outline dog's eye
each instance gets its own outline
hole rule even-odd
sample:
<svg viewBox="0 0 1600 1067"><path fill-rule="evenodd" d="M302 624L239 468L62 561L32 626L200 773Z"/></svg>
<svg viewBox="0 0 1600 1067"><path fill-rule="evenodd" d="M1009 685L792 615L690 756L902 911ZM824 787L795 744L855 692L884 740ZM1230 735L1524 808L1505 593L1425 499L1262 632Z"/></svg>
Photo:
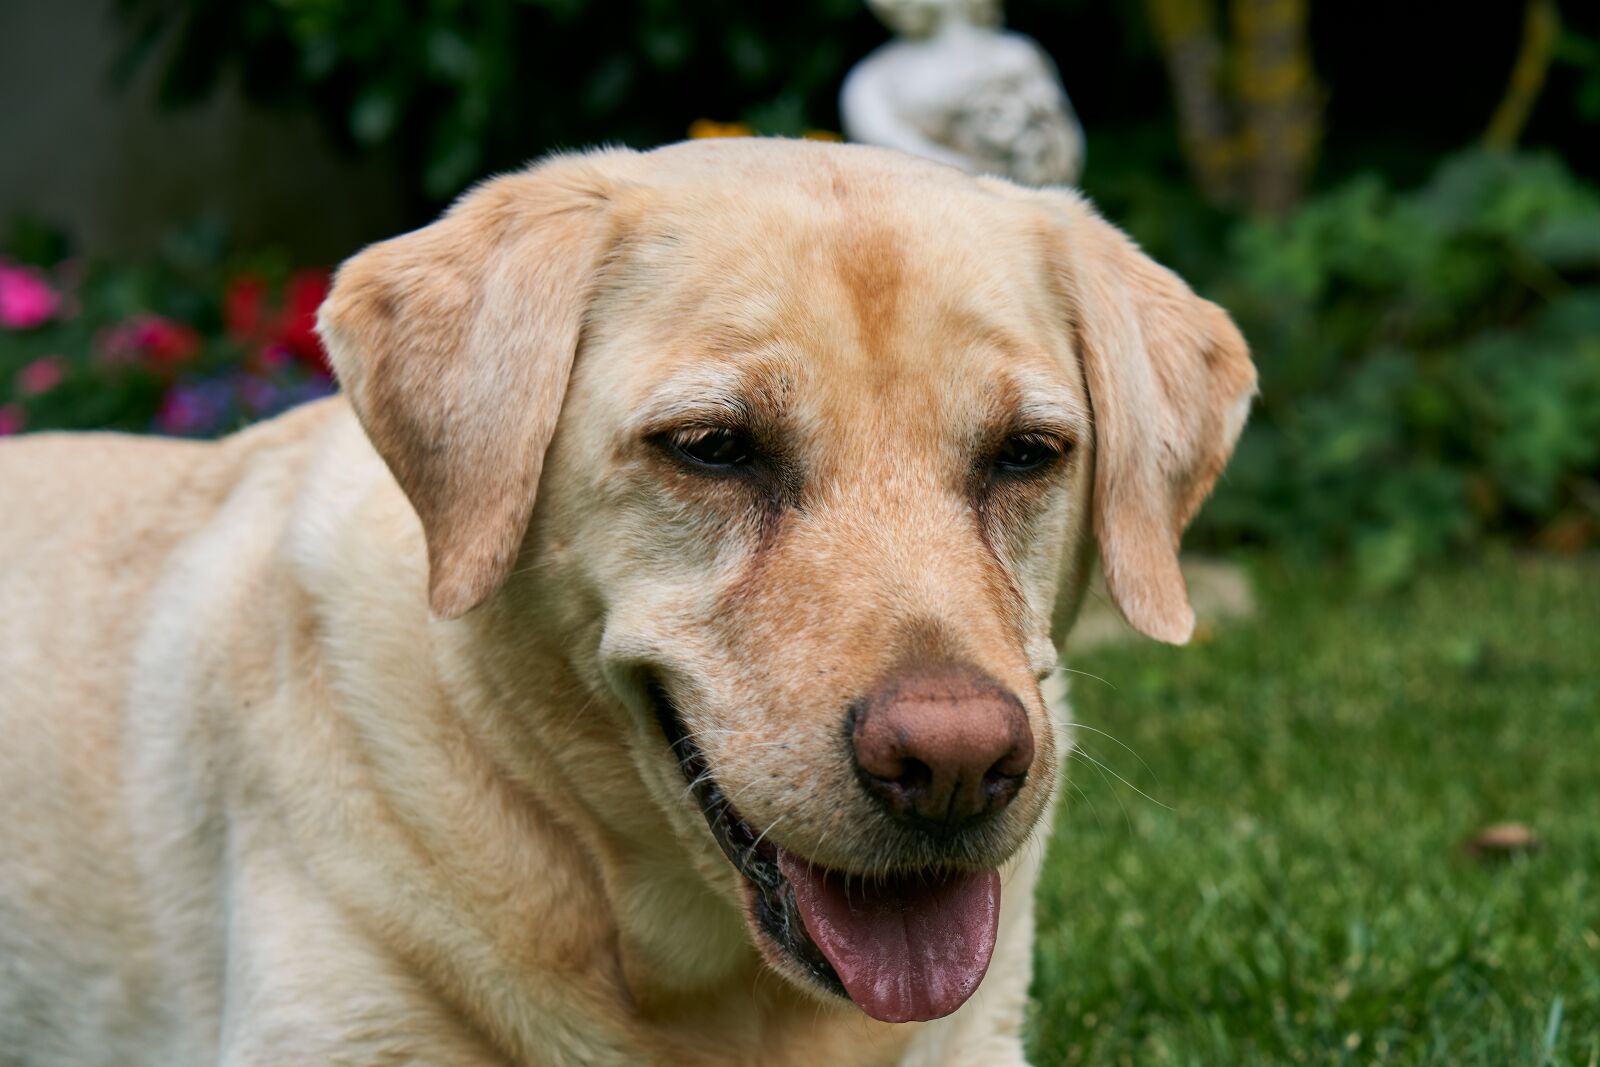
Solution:
<svg viewBox="0 0 1600 1067"><path fill-rule="evenodd" d="M1063 443L1045 435L1030 433L1012 434L1002 443L993 460L994 466L998 471L1006 473L1027 473L1041 470L1062 456L1065 447Z"/></svg>
<svg viewBox="0 0 1600 1067"><path fill-rule="evenodd" d="M753 446L748 436L740 431L723 428L703 428L678 432L669 439L673 449L692 463L706 467L727 468L739 466L749 462L753 454Z"/></svg>

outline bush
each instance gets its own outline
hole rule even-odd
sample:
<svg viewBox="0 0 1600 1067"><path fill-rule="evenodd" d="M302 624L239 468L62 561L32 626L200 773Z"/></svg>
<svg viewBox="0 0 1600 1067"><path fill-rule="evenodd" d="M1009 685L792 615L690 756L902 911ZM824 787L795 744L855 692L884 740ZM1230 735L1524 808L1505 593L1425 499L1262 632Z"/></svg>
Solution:
<svg viewBox="0 0 1600 1067"><path fill-rule="evenodd" d="M550 148L584 146L601 139L643 145L681 139L694 118L741 119L763 132L796 135L831 118L843 71L885 35L859 0L815 0L789 5L750 5L721 0L619 0L602 4L573 0L379 0L358 4L321 0L117 0L127 42L124 68L158 61L164 100L176 104L202 99L236 73L251 98L311 111L344 143L393 153L398 174L419 176L422 197L437 204L486 173L515 166Z"/></svg>
<svg viewBox="0 0 1600 1067"><path fill-rule="evenodd" d="M1470 154L1448 160L1421 190L1397 195L1375 178L1362 178L1327 192L1282 225L1247 223L1235 231L1227 275L1214 280L1213 293L1236 314L1253 345L1264 383L1258 410L1201 529L1215 542L1252 542L1354 557L1368 581L1381 585L1403 577L1417 560L1495 534L1580 545L1600 528L1600 199L1552 158Z"/></svg>

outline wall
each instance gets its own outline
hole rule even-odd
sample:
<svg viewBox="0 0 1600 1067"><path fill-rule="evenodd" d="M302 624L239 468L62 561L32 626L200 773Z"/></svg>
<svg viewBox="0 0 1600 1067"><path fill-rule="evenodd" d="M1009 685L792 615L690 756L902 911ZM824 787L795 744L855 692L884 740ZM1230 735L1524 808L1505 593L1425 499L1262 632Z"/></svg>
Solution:
<svg viewBox="0 0 1600 1067"><path fill-rule="evenodd" d="M242 247L277 244L303 263L333 263L369 240L397 231L403 216L401 195L380 161L340 152L308 117L268 113L244 103L236 92L227 90L203 105L174 112L156 107L153 65L125 90L116 92L109 76L120 32L108 0L0 0L0 227L21 211L66 227L87 254L137 255L149 251L175 226L203 218L225 222Z"/></svg>

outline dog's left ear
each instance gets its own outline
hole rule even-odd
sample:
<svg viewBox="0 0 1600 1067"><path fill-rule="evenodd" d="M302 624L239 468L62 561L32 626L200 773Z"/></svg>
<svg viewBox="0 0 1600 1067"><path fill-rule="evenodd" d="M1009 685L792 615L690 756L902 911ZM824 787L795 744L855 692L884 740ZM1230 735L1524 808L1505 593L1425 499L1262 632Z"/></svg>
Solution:
<svg viewBox="0 0 1600 1067"><path fill-rule="evenodd" d="M428 546L430 605L439 617L456 618L484 600L505 580L514 565L531 514L544 456L555 429L595 278L615 235L609 200L628 151L553 159L524 172L494 180L467 194L437 223L370 247L343 264L317 321L337 374L369 438L419 515Z"/></svg>
<svg viewBox="0 0 1600 1067"><path fill-rule="evenodd" d="M1139 631L1159 640L1182 645L1191 636L1195 620L1177 558L1180 536L1225 466L1244 423L1258 380L1243 337L1223 309L1195 295L1177 275L1153 261L1074 193L1040 193L1060 223L1050 229L1048 254L1068 310L1093 409L1095 441L1094 525L1107 587L1124 618Z"/></svg>

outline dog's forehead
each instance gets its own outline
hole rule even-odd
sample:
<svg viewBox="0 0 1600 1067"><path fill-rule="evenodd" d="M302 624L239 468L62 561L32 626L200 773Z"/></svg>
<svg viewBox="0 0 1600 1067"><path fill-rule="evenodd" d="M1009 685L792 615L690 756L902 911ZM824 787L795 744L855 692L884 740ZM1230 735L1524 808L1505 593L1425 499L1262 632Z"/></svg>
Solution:
<svg viewBox="0 0 1600 1067"><path fill-rule="evenodd" d="M723 395L754 381L768 395L782 391L800 404L920 403L942 422L949 406L970 412L981 395L984 409L1049 393L1077 407L1083 400L1069 355L1067 317L1044 270L1042 222L1034 212L954 171L872 153L857 167L802 151L788 170L762 156L753 171L696 167L639 193L593 317L594 332L634 354L629 392L640 405L662 390L685 397L715 381Z"/></svg>
<svg viewBox="0 0 1600 1067"><path fill-rule="evenodd" d="M671 170L669 180L643 183L633 191L625 249L640 257L678 266L698 264L715 269L728 281L762 277L797 283L817 280L817 271L841 273L863 290L892 289L901 281L931 285L956 277L968 282L999 273L1015 273L1022 288L1039 258L1041 219L1027 202L1003 195L956 171L894 156L885 161L875 154L864 158L801 155L806 164L785 169L763 155L751 168Z"/></svg>

